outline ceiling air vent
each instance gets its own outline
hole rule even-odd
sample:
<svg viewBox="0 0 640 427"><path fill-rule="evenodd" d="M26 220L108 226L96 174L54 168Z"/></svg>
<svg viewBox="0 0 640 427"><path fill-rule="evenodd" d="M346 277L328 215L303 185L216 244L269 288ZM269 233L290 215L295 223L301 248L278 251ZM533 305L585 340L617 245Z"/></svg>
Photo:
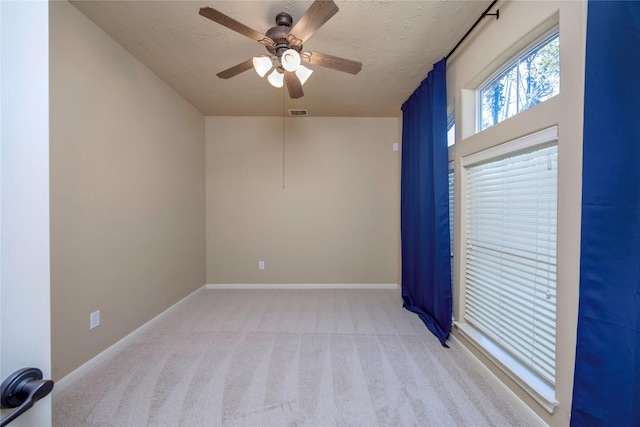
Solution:
<svg viewBox="0 0 640 427"><path fill-rule="evenodd" d="M289 116L294 117L306 117L310 114L308 114L308 110L304 109L288 109Z"/></svg>

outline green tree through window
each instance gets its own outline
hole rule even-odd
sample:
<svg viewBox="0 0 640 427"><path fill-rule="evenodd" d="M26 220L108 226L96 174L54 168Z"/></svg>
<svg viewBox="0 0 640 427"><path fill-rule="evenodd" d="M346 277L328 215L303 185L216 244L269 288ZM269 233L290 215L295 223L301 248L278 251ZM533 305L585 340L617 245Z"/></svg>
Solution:
<svg viewBox="0 0 640 427"><path fill-rule="evenodd" d="M481 130L485 129L540 103L558 94L560 89L559 46L559 34L556 33L523 55L519 57L500 74L481 89Z"/></svg>

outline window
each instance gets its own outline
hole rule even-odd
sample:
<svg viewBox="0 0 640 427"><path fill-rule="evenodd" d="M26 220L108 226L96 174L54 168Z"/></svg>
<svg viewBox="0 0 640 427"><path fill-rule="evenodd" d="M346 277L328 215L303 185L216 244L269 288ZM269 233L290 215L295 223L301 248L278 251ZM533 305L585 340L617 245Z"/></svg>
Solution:
<svg viewBox="0 0 640 427"><path fill-rule="evenodd" d="M555 384L556 322L556 254L558 149L557 142L557 128L553 127L463 158L462 165L466 170L466 213L466 245L464 305L464 320L512 357L531 374L551 387Z"/></svg>
<svg viewBox="0 0 640 427"><path fill-rule="evenodd" d="M559 34L556 29L551 35L543 38L504 67L502 71L479 89L479 129L483 130L519 113L558 94L560 90L559 41Z"/></svg>
<svg viewBox="0 0 640 427"><path fill-rule="evenodd" d="M456 116L452 115L448 118L447 123L447 139L448 147L450 147L455 144L455 117Z"/></svg>

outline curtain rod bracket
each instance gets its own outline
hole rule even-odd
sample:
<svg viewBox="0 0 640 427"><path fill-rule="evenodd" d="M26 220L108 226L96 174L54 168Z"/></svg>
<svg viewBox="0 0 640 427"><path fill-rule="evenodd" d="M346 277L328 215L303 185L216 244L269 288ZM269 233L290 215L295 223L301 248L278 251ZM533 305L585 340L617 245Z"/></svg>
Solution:
<svg viewBox="0 0 640 427"><path fill-rule="evenodd" d="M497 8L496 13L486 13L482 16L484 17L489 16L496 16L496 20L500 19L499 18L499 8L498 10Z"/></svg>

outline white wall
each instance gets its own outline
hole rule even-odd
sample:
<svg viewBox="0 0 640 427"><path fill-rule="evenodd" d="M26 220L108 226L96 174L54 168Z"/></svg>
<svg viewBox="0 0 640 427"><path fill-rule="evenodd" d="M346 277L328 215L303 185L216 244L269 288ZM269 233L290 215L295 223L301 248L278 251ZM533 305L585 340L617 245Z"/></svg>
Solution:
<svg viewBox="0 0 640 427"><path fill-rule="evenodd" d="M460 243L464 240L463 215L460 158L554 125L559 127L558 238L558 266L556 386L556 399L560 402L557 412L552 416L500 370L481 354L454 329L454 334L546 422L555 426L568 425L571 406L578 304L580 240L583 91L587 3L583 1L510 1L499 3L500 19L487 18L462 49L449 60L447 75L449 104L455 106L457 139L455 147L450 149L450 159L455 160L456 176L455 216L455 319L461 321L463 314L463 269L464 249ZM523 40L540 26L555 19L559 22L561 81L560 94L549 100L480 133L475 133L474 89L500 65L522 47Z"/></svg>

